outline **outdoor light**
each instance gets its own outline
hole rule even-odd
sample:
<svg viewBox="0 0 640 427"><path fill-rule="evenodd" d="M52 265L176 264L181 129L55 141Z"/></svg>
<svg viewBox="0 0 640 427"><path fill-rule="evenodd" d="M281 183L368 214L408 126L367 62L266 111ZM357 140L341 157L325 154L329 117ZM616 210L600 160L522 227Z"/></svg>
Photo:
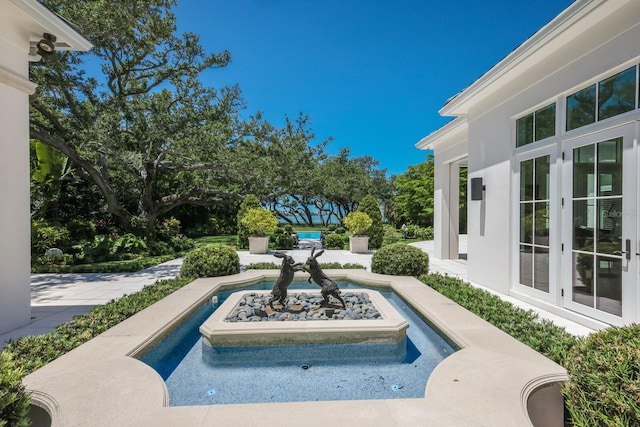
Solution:
<svg viewBox="0 0 640 427"><path fill-rule="evenodd" d="M55 47L54 42L56 41L56 37L53 35L48 33L44 33L42 39L36 44L37 50L37 54L41 56L44 59L53 55L55 51Z"/></svg>
<svg viewBox="0 0 640 427"><path fill-rule="evenodd" d="M479 178L471 178L471 200L483 200L483 193L485 189L485 187L483 184L483 180L480 176Z"/></svg>

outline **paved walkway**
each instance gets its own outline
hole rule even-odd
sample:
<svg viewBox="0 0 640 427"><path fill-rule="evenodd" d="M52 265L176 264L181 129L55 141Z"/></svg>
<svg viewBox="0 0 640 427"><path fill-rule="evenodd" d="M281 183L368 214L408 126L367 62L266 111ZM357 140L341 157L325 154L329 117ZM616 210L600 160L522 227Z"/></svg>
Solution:
<svg viewBox="0 0 640 427"><path fill-rule="evenodd" d="M94 306L104 304L113 299L139 291L143 287L158 280L172 278L178 275L182 262L181 258L133 273L42 274L31 275L32 314L32 322L28 325L14 330L0 336L0 348L9 339L49 332L59 325L70 320L77 315L87 313ZM465 260L441 260L434 257L433 241L413 243L430 255L430 272L445 274L467 280L467 266ZM371 254L356 254L343 250L326 250L319 259L320 263L338 262L342 264L355 263L363 265L369 272L371 265ZM564 327L573 334L582 336L592 332L592 330L502 294L496 294L522 308L536 310L541 317L549 319ZM246 251L238 251L241 266L259 262L274 262L278 265L281 261L270 254L262 255L250 254ZM304 262L310 254L310 250L292 250L287 252L298 262ZM466 236L461 236L460 249L462 253L466 253Z"/></svg>

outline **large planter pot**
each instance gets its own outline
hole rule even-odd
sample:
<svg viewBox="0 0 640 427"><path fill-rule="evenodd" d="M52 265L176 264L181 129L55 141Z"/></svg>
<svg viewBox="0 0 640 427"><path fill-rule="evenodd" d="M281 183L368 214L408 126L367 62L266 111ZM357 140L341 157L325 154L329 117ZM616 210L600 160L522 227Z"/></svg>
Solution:
<svg viewBox="0 0 640 427"><path fill-rule="evenodd" d="M252 254L265 254L268 252L269 244L269 236L265 237L249 237L249 252Z"/></svg>
<svg viewBox="0 0 640 427"><path fill-rule="evenodd" d="M349 239L350 251L353 253L368 253L368 246L369 236L350 236Z"/></svg>

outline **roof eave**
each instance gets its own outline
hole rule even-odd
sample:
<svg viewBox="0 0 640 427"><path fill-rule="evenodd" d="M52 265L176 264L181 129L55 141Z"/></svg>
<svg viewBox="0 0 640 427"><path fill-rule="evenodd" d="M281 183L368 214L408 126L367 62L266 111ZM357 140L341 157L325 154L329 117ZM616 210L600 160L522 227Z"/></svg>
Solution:
<svg viewBox="0 0 640 427"><path fill-rule="evenodd" d="M497 81L504 78L519 64L553 40L557 40L559 36L585 16L608 0L577 0L533 35L469 86L449 99L439 111L441 116L456 116L468 114L471 100L477 100L477 96Z"/></svg>
<svg viewBox="0 0 640 427"><path fill-rule="evenodd" d="M27 15L43 28L47 28L50 33L55 35L57 39L56 44L56 49L61 50L69 50L86 51L90 50L93 46L90 42L81 35L75 26L49 9L37 0L8 0Z"/></svg>
<svg viewBox="0 0 640 427"><path fill-rule="evenodd" d="M416 143L415 147L422 150L434 150L436 146L448 141L461 139L465 138L468 131L468 125L466 117L459 116L449 122L432 133L426 136Z"/></svg>

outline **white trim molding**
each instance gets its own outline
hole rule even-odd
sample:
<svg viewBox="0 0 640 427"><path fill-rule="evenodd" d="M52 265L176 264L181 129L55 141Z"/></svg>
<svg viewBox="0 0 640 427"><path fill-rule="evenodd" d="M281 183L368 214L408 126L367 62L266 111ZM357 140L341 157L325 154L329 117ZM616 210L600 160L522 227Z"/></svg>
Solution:
<svg viewBox="0 0 640 427"><path fill-rule="evenodd" d="M20 91L28 95L32 95L35 91L38 85L29 80L12 72L0 67L0 83L4 84Z"/></svg>

